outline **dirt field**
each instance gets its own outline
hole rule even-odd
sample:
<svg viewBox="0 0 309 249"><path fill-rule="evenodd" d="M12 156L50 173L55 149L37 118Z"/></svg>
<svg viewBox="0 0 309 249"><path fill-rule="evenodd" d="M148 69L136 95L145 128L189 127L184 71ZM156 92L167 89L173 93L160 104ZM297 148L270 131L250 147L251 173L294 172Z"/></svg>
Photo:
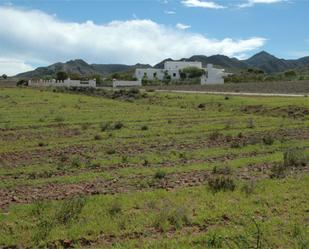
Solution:
<svg viewBox="0 0 309 249"><path fill-rule="evenodd" d="M308 248L309 242L309 102L307 97L255 97L147 92L139 93L134 90L100 94L100 90L91 96L84 94L22 88L0 88L0 248L257 248Z"/></svg>

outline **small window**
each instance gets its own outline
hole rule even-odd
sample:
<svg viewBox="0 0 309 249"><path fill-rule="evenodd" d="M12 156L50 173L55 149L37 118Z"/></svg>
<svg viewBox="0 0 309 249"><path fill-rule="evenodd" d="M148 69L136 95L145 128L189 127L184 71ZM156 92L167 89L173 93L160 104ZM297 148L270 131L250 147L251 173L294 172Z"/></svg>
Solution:
<svg viewBox="0 0 309 249"><path fill-rule="evenodd" d="M173 73L173 77L176 77L176 73Z"/></svg>

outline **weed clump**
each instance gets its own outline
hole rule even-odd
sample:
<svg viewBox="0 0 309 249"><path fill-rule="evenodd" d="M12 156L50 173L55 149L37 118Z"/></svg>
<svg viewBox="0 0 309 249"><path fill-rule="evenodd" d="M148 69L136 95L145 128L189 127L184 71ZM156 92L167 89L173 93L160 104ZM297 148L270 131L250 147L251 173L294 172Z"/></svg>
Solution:
<svg viewBox="0 0 309 249"><path fill-rule="evenodd" d="M154 176L155 179L162 179L166 177L166 172L162 170L160 170L156 172Z"/></svg>
<svg viewBox="0 0 309 249"><path fill-rule="evenodd" d="M125 125L121 122L119 121L114 124L114 128L115 130L119 130L123 128L124 126Z"/></svg>
<svg viewBox="0 0 309 249"><path fill-rule="evenodd" d="M273 178L282 178L286 176L288 170L290 170L294 168L298 168L307 165L309 161L309 155L303 150L297 148L293 148L285 151L283 155L283 162L276 163L271 169L271 172L270 177Z"/></svg>
<svg viewBox="0 0 309 249"><path fill-rule="evenodd" d="M173 228L174 229L179 229L185 225L190 225L190 220L188 212L186 209L180 206L173 205L172 203L165 203L163 207L160 210L154 222L154 227L155 227L163 232L168 230L169 229Z"/></svg>
<svg viewBox="0 0 309 249"><path fill-rule="evenodd" d="M222 135L220 132L216 131L212 132L209 136L209 138L211 141L215 141L219 139Z"/></svg>
<svg viewBox="0 0 309 249"><path fill-rule="evenodd" d="M274 141L273 135L272 137L269 133L268 135L265 135L262 139L263 143L266 145L271 145L275 142Z"/></svg>
<svg viewBox="0 0 309 249"><path fill-rule="evenodd" d="M214 192L225 191L234 191L236 187L236 185L232 177L228 176L218 175L213 175L208 178L208 185L210 189Z"/></svg>
<svg viewBox="0 0 309 249"><path fill-rule="evenodd" d="M142 131L145 131L149 129L147 125L143 125L141 128Z"/></svg>
<svg viewBox="0 0 309 249"><path fill-rule="evenodd" d="M98 134L94 136L94 140L102 140L104 138L99 134Z"/></svg>
<svg viewBox="0 0 309 249"><path fill-rule="evenodd" d="M116 153L116 150L114 148L111 148L107 149L106 153L109 155L112 155Z"/></svg>
<svg viewBox="0 0 309 249"><path fill-rule="evenodd" d="M65 200L57 211L56 215L55 213L55 218L56 222L60 224L67 225L76 220L78 220L77 219L86 203L86 201L84 198L80 197L79 197L77 198L76 198Z"/></svg>
<svg viewBox="0 0 309 249"><path fill-rule="evenodd" d="M108 208L108 213L112 216L114 216L121 213L122 211L122 207L120 203L118 202L120 201L114 201L111 205L109 209Z"/></svg>

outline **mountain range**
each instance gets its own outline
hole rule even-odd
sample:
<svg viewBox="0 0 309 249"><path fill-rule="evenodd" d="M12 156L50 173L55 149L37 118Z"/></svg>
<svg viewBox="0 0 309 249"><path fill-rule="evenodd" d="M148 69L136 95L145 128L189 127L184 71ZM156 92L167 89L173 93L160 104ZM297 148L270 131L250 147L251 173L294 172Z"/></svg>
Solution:
<svg viewBox="0 0 309 249"><path fill-rule="evenodd" d="M206 56L202 55L195 55L189 58L183 58L182 61L200 61L205 66L210 63L223 68L231 72L235 72L250 68L262 70L267 73L276 73L309 65L309 56L293 60L280 59L264 51L262 51L245 60L240 60L236 58L231 58L227 56L221 55ZM120 64L89 64L80 59L75 60L71 60L65 63L56 63L46 67L40 67L34 70L16 75L19 78L38 78L46 76L55 76L57 72L62 71L72 74L78 74L82 76L98 75L105 76L113 73L132 72L137 68L146 68L152 66L145 64L128 65ZM154 68L164 68L164 61L173 61L169 58L162 61L154 66Z"/></svg>

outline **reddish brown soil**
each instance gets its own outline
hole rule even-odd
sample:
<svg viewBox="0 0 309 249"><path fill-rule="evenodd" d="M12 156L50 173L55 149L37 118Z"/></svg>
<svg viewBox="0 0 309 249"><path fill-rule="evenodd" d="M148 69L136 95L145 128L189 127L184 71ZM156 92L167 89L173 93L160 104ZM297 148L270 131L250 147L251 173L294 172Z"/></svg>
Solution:
<svg viewBox="0 0 309 249"><path fill-rule="evenodd" d="M99 179L92 182L88 182L77 184L48 184L40 186L18 186L12 189L0 189L0 208L4 208L15 203L30 203L39 200L57 200L69 198L74 196L83 195L109 194L124 193L134 191L142 191L148 189L152 189L163 188L169 190L191 186L203 185L212 171L206 170L198 170L200 171L182 172L174 173L166 175L164 179L156 179L152 176L135 175L130 177L122 178L116 178L112 180L101 180ZM258 165L253 165L249 166L245 169L240 169L234 174L237 178L246 179L258 179L268 177L269 168L272 164L262 164ZM307 172L309 167L308 166L300 168L300 169Z"/></svg>

